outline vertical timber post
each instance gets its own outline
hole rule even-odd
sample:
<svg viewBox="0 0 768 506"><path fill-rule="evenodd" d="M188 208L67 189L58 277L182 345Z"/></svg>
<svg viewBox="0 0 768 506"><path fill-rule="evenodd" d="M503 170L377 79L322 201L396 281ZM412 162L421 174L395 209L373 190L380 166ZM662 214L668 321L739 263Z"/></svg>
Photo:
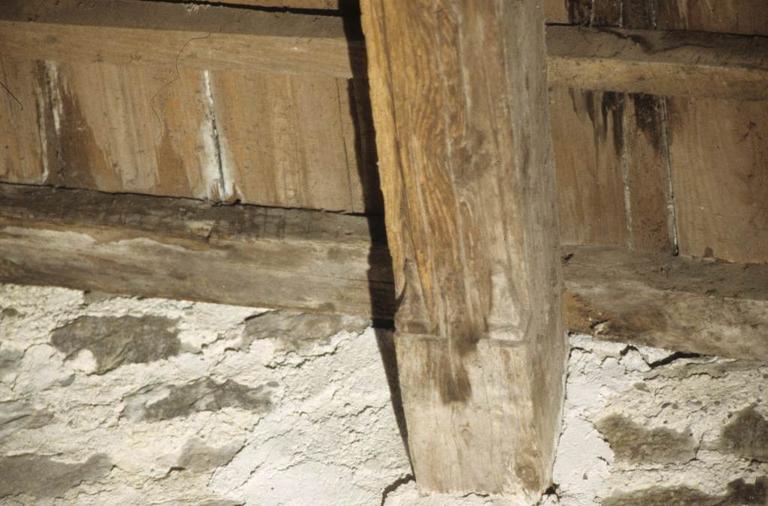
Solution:
<svg viewBox="0 0 768 506"><path fill-rule="evenodd" d="M567 345L561 319L561 279L555 187L548 110L543 11L538 0L361 0L387 227L399 304L396 316L396 349L411 458L417 482L423 490L515 494L533 503L550 483L555 444L560 424Z"/></svg>

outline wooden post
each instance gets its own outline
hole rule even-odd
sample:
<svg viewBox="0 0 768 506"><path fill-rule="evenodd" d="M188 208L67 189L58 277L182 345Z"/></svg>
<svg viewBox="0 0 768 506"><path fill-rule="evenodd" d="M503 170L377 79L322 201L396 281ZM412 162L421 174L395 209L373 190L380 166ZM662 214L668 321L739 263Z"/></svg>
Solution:
<svg viewBox="0 0 768 506"><path fill-rule="evenodd" d="M417 482L424 490L511 493L534 502L550 482L555 443L559 429L567 348L561 318L561 279L554 179L547 101L544 24L541 2L513 0L363 0L362 8L387 229L400 305L396 315L396 347L411 458Z"/></svg>

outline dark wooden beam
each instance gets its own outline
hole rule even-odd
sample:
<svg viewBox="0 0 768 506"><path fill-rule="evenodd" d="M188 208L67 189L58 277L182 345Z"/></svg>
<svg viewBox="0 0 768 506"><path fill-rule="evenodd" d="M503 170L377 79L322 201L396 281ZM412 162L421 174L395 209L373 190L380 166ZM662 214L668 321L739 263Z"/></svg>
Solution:
<svg viewBox="0 0 768 506"><path fill-rule="evenodd" d="M447 0L437 8L431 2L407 0L366 0L361 3L368 56L370 85L389 244L392 253L397 297L401 302L395 317L398 366L412 462L417 483L425 490L508 493L533 502L550 484L554 445L559 429L566 348L560 305L561 286L555 189L548 114L543 10L538 2Z"/></svg>
<svg viewBox="0 0 768 506"><path fill-rule="evenodd" d="M161 297L266 307L286 307L306 311L340 312L391 320L395 305L390 260L383 239L383 225L377 218L370 222L363 217L320 212L244 206L214 206L195 200L111 194L89 191L0 184L0 282L61 286L136 296ZM768 360L768 265L726 263L607 248L565 246L563 268L566 290L565 319L569 331L592 334L601 339L732 358Z"/></svg>
<svg viewBox="0 0 768 506"><path fill-rule="evenodd" d="M768 360L768 264L738 264L688 259L661 254L641 254L619 249L580 247L566 249L565 276L566 282L566 319L569 330L595 335L599 339L665 348L670 350L743 359Z"/></svg>
<svg viewBox="0 0 768 506"><path fill-rule="evenodd" d="M0 279L4 282L59 286L140 296L188 299L262 307L280 307L311 311L352 313L390 319L394 305L389 258L384 242L371 241L371 234L383 236L363 218L329 213L248 206L213 206L194 200L128 195L115 195L83 190L59 190L43 187L0 185Z"/></svg>

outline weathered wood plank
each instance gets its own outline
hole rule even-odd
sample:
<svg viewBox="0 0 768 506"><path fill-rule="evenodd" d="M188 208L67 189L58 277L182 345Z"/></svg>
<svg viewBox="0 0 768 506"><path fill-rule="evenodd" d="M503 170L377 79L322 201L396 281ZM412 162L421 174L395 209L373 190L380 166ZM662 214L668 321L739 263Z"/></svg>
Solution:
<svg viewBox="0 0 768 506"><path fill-rule="evenodd" d="M242 202L264 205L364 212L366 208L361 182L369 171L376 171L370 156L357 151L353 113L346 81L324 76L297 76L239 72L213 73L212 91L223 164L232 178L234 190ZM368 161L364 166L358 165L358 159Z"/></svg>
<svg viewBox="0 0 768 506"><path fill-rule="evenodd" d="M569 23L569 16L568 7L565 0L544 0L544 7L545 19L547 23Z"/></svg>
<svg viewBox="0 0 768 506"><path fill-rule="evenodd" d="M340 5L345 3L344 0L203 0L203 3L228 4L238 6L274 8L301 9L335 10L339 9Z"/></svg>
<svg viewBox="0 0 768 506"><path fill-rule="evenodd" d="M550 108L560 214L560 241L564 244L580 244L627 245L630 238L625 207L624 169L623 165L625 96L617 93L556 88L550 91Z"/></svg>
<svg viewBox="0 0 768 506"><path fill-rule="evenodd" d="M549 485L561 403L565 347L560 319L560 288L554 179L547 108L543 13L539 2L447 0L437 10L431 2L406 0L369 0L362 3L372 101L388 235L400 307L396 315L396 345L411 456L416 479L422 488L434 490L508 492L531 501Z"/></svg>
<svg viewBox="0 0 768 506"><path fill-rule="evenodd" d="M673 184L681 253L694 256L713 256L731 261L768 262L768 213L764 204L768 195L765 171L768 147L765 141L768 128L768 101L752 102L738 102L741 96L733 95L731 100L691 97L674 97L668 100L668 126ZM658 7L658 25L669 28L765 34L768 30L768 3L748 0L728 0L703 4L684 0L671 5ZM764 82L760 88L768 88Z"/></svg>
<svg viewBox="0 0 768 506"><path fill-rule="evenodd" d="M668 142L665 111L666 102L663 97L640 94L628 94L625 99L625 107L623 121L624 140L623 144L625 173L625 200L630 238L629 243L630 249L642 251L654 251L672 253L676 245L674 214L671 192Z"/></svg>
<svg viewBox="0 0 768 506"><path fill-rule="evenodd" d="M362 65L362 50L358 41L347 41L342 18L291 13L280 13L207 6L189 9L184 4L150 3L134 0L107 0L85 4L76 0L65 0L54 2L29 2L25 0L8 0L0 8L0 54L12 55L16 58L125 65L155 65L194 68L200 70L226 70L234 68L292 74L317 74L345 78L351 78L353 65Z"/></svg>
<svg viewBox="0 0 768 506"><path fill-rule="evenodd" d="M344 26L343 18L216 7L202 7L190 10L179 4L142 2L137 0L109 0L86 5L74 0L64 0L55 4L10 0L0 8L0 52L21 59L110 63L122 65L154 65L225 71L233 70L297 74L319 74L351 79L364 60L364 48L355 31ZM565 26L550 26L547 35L550 82L566 84L570 87L667 95L737 97L754 99L767 97L768 47L767 39L740 36L687 33L675 31L599 30ZM595 17L616 20L613 6L600 7Z"/></svg>
<svg viewBox="0 0 768 506"><path fill-rule="evenodd" d="M768 101L750 102L698 98L692 99L676 98L669 101L669 131L672 171L681 253L685 255L704 257L714 257L737 262L768 262L768 180Z"/></svg>
<svg viewBox="0 0 768 506"><path fill-rule="evenodd" d="M17 183L42 183L48 176L49 155L46 150L46 123L51 120L45 109L45 74L42 62L9 58L4 55L0 59L0 180Z"/></svg>
<svg viewBox="0 0 768 506"><path fill-rule="evenodd" d="M370 225L361 217L318 212L244 206L212 206L193 200L110 194L78 190L54 190L50 188L0 185L0 281L16 283L53 285L141 296L155 296L267 307L284 307L312 311L349 313L391 318L394 303L389 260L385 245L370 240Z"/></svg>
<svg viewBox="0 0 768 506"><path fill-rule="evenodd" d="M57 154L51 162L46 183L69 187L115 192L125 192L214 199L226 199L228 195L219 168L219 158L205 72L183 69L119 66L103 63L78 63L60 64L49 62L44 65L47 83L47 106L53 115L53 125L45 139L48 151Z"/></svg>
<svg viewBox="0 0 768 506"><path fill-rule="evenodd" d="M550 84L582 89L619 91L670 96L695 96L739 98L745 100L768 99L768 38L674 31L597 29L557 26L549 26L547 40L549 59L548 69Z"/></svg>
<svg viewBox="0 0 768 506"><path fill-rule="evenodd" d="M715 2L703 2L699 0L678 0L674 1L660 0L654 0L658 20L657 25L659 29L708 31L725 33L753 35L768 35L768 3L763 0L719 0Z"/></svg>
<svg viewBox="0 0 768 506"><path fill-rule="evenodd" d="M583 247L576 249L568 249L564 269L566 284L566 323L571 331L593 334L600 339L666 348L671 350L735 358L768 360L768 264L749 265L698 261L668 255L630 253L625 250Z"/></svg>

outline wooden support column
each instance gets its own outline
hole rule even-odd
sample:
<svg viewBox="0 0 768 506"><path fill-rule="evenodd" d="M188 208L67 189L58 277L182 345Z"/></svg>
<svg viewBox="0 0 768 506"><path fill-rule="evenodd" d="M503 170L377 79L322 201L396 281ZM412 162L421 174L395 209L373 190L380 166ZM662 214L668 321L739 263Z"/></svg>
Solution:
<svg viewBox="0 0 768 506"><path fill-rule="evenodd" d="M549 484L562 403L566 343L561 318L561 284L555 190L547 102L544 20L540 2L499 0L363 0L362 8L388 238L393 260L399 306L396 316L396 347L411 458L417 482L424 490L511 493L534 502Z"/></svg>

